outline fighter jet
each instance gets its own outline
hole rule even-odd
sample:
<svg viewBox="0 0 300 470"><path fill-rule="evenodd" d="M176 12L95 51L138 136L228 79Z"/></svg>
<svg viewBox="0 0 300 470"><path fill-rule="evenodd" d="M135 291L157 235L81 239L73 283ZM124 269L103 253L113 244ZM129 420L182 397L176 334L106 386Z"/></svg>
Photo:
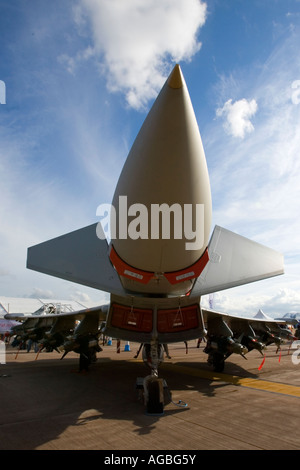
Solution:
<svg viewBox="0 0 300 470"><path fill-rule="evenodd" d="M282 254L219 226L211 227L212 205L209 175L200 133L187 87L180 67L177 63L170 74L147 116L134 142L120 175L110 207L110 227L109 240L103 228L104 210L100 207L98 213L102 221L28 248L27 268L111 293L108 311L101 307L91 312L80 312L89 328L82 328L84 335L74 332L60 336L60 346L73 349L88 358L90 326L93 346L97 335L96 323L105 320L104 335L127 341L140 342L143 346L143 359L152 371L145 382L147 400L156 411L162 404L161 393L162 381L157 374L167 344L206 337L207 343L205 350L216 371L222 371L225 359L233 353L245 355L251 349L264 349L260 331L278 330L276 322L239 318L201 307L201 296L284 273ZM80 337L85 338L84 345L80 350ZM58 318L56 314L56 334L59 330ZM89 323L89 315L95 320Z"/></svg>

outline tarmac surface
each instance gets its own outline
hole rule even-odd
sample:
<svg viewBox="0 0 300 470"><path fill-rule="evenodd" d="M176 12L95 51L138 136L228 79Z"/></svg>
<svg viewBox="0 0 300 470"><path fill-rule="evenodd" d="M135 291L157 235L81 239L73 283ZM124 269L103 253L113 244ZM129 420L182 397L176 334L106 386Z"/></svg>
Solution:
<svg viewBox="0 0 300 470"><path fill-rule="evenodd" d="M226 360L224 374L215 373L207 363L207 356L203 351L203 343L197 349L195 341L189 341L187 354L184 343L169 345L171 359L165 359L159 370L160 376L165 379L172 394L172 401L165 406L163 416L150 416L145 413L145 408L136 386L136 378L148 376L148 371L141 358L133 359L139 344L130 344L130 351L124 351L124 343L121 343L120 353L116 353L116 342L111 346L104 346L88 373L78 373L78 354L70 353L62 360L57 352L48 353L42 352L36 360L36 353L17 350L6 345L6 364L0 364L0 450L174 450L179 452L190 450L299 450L300 443L300 367L297 350L289 349L288 343L276 354L276 346L268 347L264 366L259 370L263 358L256 350L249 353L246 360L240 356L232 355Z"/></svg>

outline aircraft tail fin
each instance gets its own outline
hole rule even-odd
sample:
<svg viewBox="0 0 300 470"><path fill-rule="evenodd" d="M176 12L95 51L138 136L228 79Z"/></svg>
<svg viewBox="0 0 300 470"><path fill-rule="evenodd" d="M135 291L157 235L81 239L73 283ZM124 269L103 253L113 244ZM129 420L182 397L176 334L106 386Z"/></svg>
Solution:
<svg viewBox="0 0 300 470"><path fill-rule="evenodd" d="M192 296L203 295L268 278L279 275L284 273L283 255L280 253L219 226L215 227L208 246L209 262L195 283L191 293Z"/></svg>
<svg viewBox="0 0 300 470"><path fill-rule="evenodd" d="M8 312L6 308L1 304L3 303L0 303L0 312L3 314L8 314Z"/></svg>

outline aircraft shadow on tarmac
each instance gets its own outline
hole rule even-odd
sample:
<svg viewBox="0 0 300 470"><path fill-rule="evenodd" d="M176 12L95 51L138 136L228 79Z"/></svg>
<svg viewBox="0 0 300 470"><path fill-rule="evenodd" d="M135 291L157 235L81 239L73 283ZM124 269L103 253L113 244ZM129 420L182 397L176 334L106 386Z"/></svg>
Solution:
<svg viewBox="0 0 300 470"><path fill-rule="evenodd" d="M212 371L210 367L201 357L199 362L189 362L187 354L187 360L173 363L167 362L160 368L160 376L165 379L174 400L165 406L164 416L146 415L143 402L139 397L139 392L136 388L136 377L146 377L148 371L144 364L133 360L133 354L116 360L105 357L105 351L86 373L78 373L78 358L66 358L62 361L51 353L51 361L47 353L42 353L39 359L23 363L11 362L5 366L8 377L5 381L9 398L5 404L1 422L5 422L5 436L0 429L1 445L3 449L34 449L55 439L70 427L105 426L105 420L126 421L132 423L135 432L141 436L155 432L157 421L167 416L185 412L186 408L175 405L179 398L185 399L185 391L199 391L199 397L213 397L221 387L227 387L229 383L187 374L187 369ZM227 362L225 373L255 378L257 375L247 371L238 365ZM19 438L10 440L12 433ZM19 421L20 425L16 432L16 425Z"/></svg>
<svg viewBox="0 0 300 470"><path fill-rule="evenodd" d="M162 365L161 373L167 381L170 388L174 392L178 389L184 392L184 390L191 390L198 391L200 395L214 397L218 389L230 386L234 381L234 380L230 383L223 379L224 374L214 373L211 367L205 362L200 361L197 363L188 361L188 358L187 361L175 362L169 366L167 372ZM257 378L259 374L255 374L234 363L226 362L224 373L229 376L233 376L253 378ZM203 374L200 372L208 372L208 375ZM193 371L195 372L189 375L189 371Z"/></svg>

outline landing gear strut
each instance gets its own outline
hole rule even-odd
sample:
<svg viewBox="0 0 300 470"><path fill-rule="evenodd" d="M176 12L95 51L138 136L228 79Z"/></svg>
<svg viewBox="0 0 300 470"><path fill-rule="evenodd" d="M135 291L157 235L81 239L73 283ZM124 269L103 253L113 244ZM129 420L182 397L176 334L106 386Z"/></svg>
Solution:
<svg viewBox="0 0 300 470"><path fill-rule="evenodd" d="M158 377L158 366L163 360L163 346L154 340L149 344L144 344L143 349L143 360L147 366L151 369L151 374L143 379L138 377L136 387L142 391L146 408L146 413L150 415L163 415L164 411L164 391L167 387L166 382L162 379Z"/></svg>
<svg viewBox="0 0 300 470"><path fill-rule="evenodd" d="M144 378L138 376L136 383L136 388L140 391L140 395L143 399L146 409L146 415L159 416L164 414L164 405L171 403L181 408L185 408L189 405L181 400L176 404L172 399L172 395L165 380L158 377L158 366L163 360L164 351L169 359L170 357L167 344L160 344L155 340L148 344L141 345L138 352L135 357L137 358L142 346L143 348L143 358L144 362L151 370L151 374Z"/></svg>

